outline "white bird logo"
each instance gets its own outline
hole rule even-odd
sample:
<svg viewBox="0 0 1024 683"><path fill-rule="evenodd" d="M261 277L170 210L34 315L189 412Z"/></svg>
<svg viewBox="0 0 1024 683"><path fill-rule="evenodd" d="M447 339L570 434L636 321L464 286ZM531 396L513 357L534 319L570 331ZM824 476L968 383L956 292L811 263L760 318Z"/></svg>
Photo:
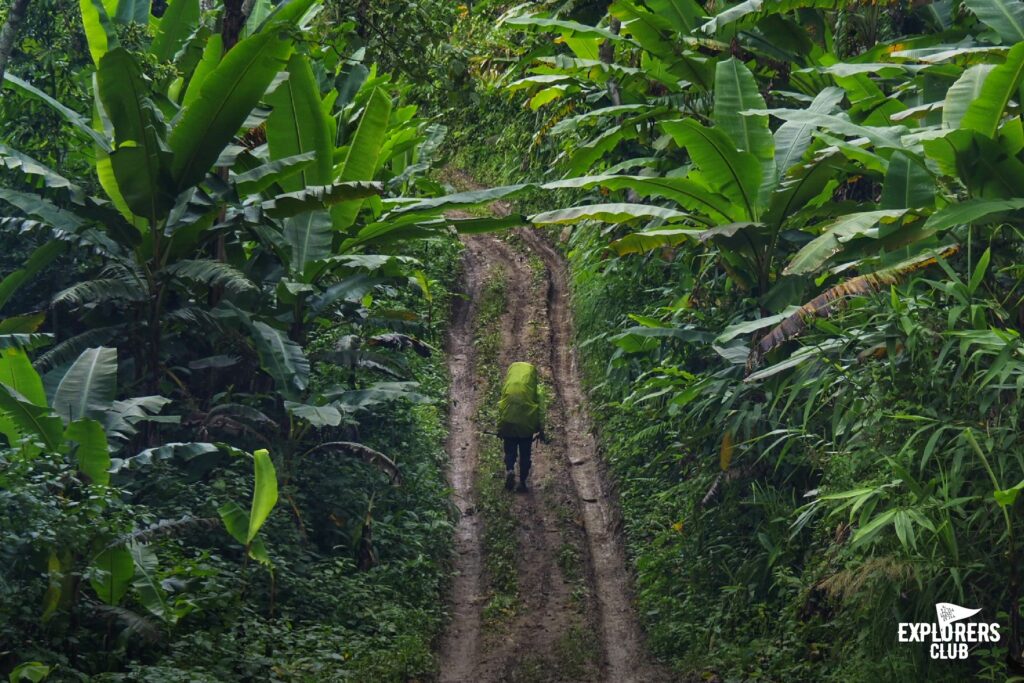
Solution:
<svg viewBox="0 0 1024 683"><path fill-rule="evenodd" d="M981 611L981 609L972 609L963 607L950 603L941 602L936 604L936 609L938 621L940 628L944 628L950 624L973 616Z"/></svg>

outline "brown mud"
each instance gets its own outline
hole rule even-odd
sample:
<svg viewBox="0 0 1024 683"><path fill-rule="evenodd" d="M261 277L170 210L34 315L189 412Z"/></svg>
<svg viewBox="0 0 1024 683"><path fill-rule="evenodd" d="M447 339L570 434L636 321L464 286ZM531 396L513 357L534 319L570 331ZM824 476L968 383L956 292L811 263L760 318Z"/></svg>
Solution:
<svg viewBox="0 0 1024 683"><path fill-rule="evenodd" d="M664 681L672 678L651 662L633 606L632 585L621 536L617 502L602 466L587 409L576 358L567 271L563 259L538 232L520 227L501 239L493 234L464 237L463 298L455 306L448 344L451 379L449 452L452 492L461 513L455 535L455 574L450 601L451 621L441 643L441 681L457 683L500 681L594 681L633 682ZM514 495L518 604L510 617L496 621L483 619L483 608L489 597L483 542L484 529L477 502L481 450L493 426L477 422L489 377L501 376L506 365L519 359L534 363L551 391L547 430L550 443L535 443L529 493ZM474 348L475 320L485 283L503 277L507 304L500 318L501 333L498 360L500 368L481 368ZM507 213L508 207L499 203L491 209Z"/></svg>

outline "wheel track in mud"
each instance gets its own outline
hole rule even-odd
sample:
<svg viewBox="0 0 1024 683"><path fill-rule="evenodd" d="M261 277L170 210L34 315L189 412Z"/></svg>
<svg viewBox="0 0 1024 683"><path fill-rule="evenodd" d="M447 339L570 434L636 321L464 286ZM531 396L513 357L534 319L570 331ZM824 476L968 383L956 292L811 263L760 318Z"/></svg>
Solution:
<svg viewBox="0 0 1024 683"><path fill-rule="evenodd" d="M618 524L617 501L605 479L587 410L575 353L567 271L562 257L536 232L521 227L513 232L544 265L543 293L537 297L529 264L509 244L491 235L464 238L464 285L467 298L456 305L448 345L452 380L449 446L452 490L461 512L455 535L455 572L451 600L452 621L441 642L441 681L458 683L516 680L515 667L524 653L536 653L550 661L558 656L554 645L577 625L594 633L600 649L587 678L566 678L554 673L546 680L663 681L672 678L649 662L633 606L630 576ZM486 578L482 550L483 524L477 513L474 485L479 459L481 425L474 421L484 396L473 346L474 322L484 283L499 272L506 278L508 306L501 319L500 366L522 359L535 363L555 388L552 444L535 448L532 492L515 500L521 605L511 622L494 634L484 627L482 615ZM588 594L581 605L573 605L572 588L558 563L560 532L554 517L567 511L578 522L577 539L582 547L582 571Z"/></svg>

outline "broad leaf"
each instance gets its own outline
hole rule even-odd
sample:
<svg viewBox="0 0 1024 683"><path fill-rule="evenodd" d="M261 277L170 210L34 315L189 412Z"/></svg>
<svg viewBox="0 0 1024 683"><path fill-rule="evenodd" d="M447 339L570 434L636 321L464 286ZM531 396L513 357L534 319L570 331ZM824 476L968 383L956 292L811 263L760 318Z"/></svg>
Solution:
<svg viewBox="0 0 1024 683"><path fill-rule="evenodd" d="M150 47L150 53L154 55L157 60L163 62L172 60L175 55L198 25L200 16L200 0L170 0L162 17L157 24L155 35Z"/></svg>
<svg viewBox="0 0 1024 683"><path fill-rule="evenodd" d="M117 353L115 348L100 347L87 349L79 356L64 375L59 384L53 399L53 409L67 424L84 417L99 416L114 400L116 389L117 361Z"/></svg>
<svg viewBox="0 0 1024 683"><path fill-rule="evenodd" d="M135 564L131 554L124 546L104 549L93 561L90 584L98 597L105 603L111 605L118 605L129 588L135 572Z"/></svg>
<svg viewBox="0 0 1024 683"><path fill-rule="evenodd" d="M115 149L109 155L119 195L134 214L153 221L162 217L174 203L175 198L169 191L171 180L169 171L170 155L163 150L157 123L158 117L136 60L125 49L117 48L104 55L100 61L97 73L97 89L105 111L115 130Z"/></svg>
<svg viewBox="0 0 1024 683"><path fill-rule="evenodd" d="M884 181L880 207L886 209L913 208L930 207L934 205L936 187L935 182L928 170L916 159L905 153L899 151L892 154Z"/></svg>
<svg viewBox="0 0 1024 683"><path fill-rule="evenodd" d="M972 103L976 102L980 96L985 82L989 74L994 70L995 66L990 64L979 64L968 68L947 91L942 110L942 121L943 127L952 129L960 127L962 119Z"/></svg>
<svg viewBox="0 0 1024 683"><path fill-rule="evenodd" d="M735 141L737 151L752 153L761 165L760 195L762 205L775 183L774 139L769 128L768 116L764 114L744 114L750 110L762 110L766 107L753 75L741 61L734 57L717 63L714 92L715 96L714 118L716 128L723 131Z"/></svg>
<svg viewBox="0 0 1024 683"><path fill-rule="evenodd" d="M719 130L705 127L690 118L685 120L663 121L659 124L681 147L685 147L691 158L714 189L726 196L742 208L743 216L732 215L733 219L755 219L758 214L756 206L762 179L761 164L753 154L737 150L735 145L725 133Z"/></svg>
<svg viewBox="0 0 1024 683"><path fill-rule="evenodd" d="M843 216L824 227L822 233L803 247L792 259L783 272L787 274L804 274L816 271L831 257L843 249L843 244L857 237L864 236L878 237L876 228L880 222L891 222L900 218L906 213L906 209L893 209L856 213Z"/></svg>
<svg viewBox="0 0 1024 683"><path fill-rule="evenodd" d="M266 100L274 108L266 123L267 139L271 157L275 160L306 153L314 153L316 162L301 168L298 174L282 179L279 184L287 192L297 191L307 187L329 185L333 179L332 157L333 149L333 135L332 120L323 112L319 88L308 59L304 56L295 54L291 58L287 67L288 79L275 90ZM370 180L370 178L351 178L357 180Z"/></svg>
<svg viewBox="0 0 1024 683"><path fill-rule="evenodd" d="M544 212L530 216L527 220L536 225L567 224L575 223L584 220L595 220L613 223L626 222L637 219L648 219L656 218L671 222L684 220L689 218L688 214L671 209L652 205L640 204L616 203L612 204L597 204Z"/></svg>
<svg viewBox="0 0 1024 683"><path fill-rule="evenodd" d="M365 107L355 134L350 144L346 158L342 166L338 180L344 182L373 180L381 149L384 143L392 107L391 98L383 88L373 90ZM333 226L337 230L346 230L354 222L362 204L361 199L336 205L331 212Z"/></svg>
<svg viewBox="0 0 1024 683"><path fill-rule="evenodd" d="M262 449L253 452L255 475L255 482L246 540L247 544L251 544L278 500L278 484L274 466L267 450Z"/></svg>
<svg viewBox="0 0 1024 683"><path fill-rule="evenodd" d="M1014 46L1007 55L1006 61L993 69L986 77L979 96L969 106L960 121L960 127L976 130L990 138L995 138L998 128L1010 99L1017 94L1024 71L1024 41ZM1018 3L1023 7L1024 3Z"/></svg>
<svg viewBox="0 0 1024 683"><path fill-rule="evenodd" d="M65 439L77 443L75 454L79 469L93 484L109 485L111 461L106 435L101 424L93 419L81 419L71 423L65 431Z"/></svg>
<svg viewBox="0 0 1024 683"><path fill-rule="evenodd" d="M94 63L98 66L102 57L111 49L117 46L117 39L109 16L103 2L99 0L80 0L80 8L83 26L90 53Z"/></svg>
<svg viewBox="0 0 1024 683"><path fill-rule="evenodd" d="M310 370L309 362L300 346L289 339L284 333L261 322L255 322L253 326L254 340L262 368L274 378L282 392L287 396L293 396L305 389L308 383Z"/></svg>
<svg viewBox="0 0 1024 683"><path fill-rule="evenodd" d="M1024 3L1019 0L964 0L963 4L968 8L985 24L995 30L1004 43L1009 44L1018 43L1024 41Z"/></svg>
<svg viewBox="0 0 1024 683"><path fill-rule="evenodd" d="M201 182L224 148L231 142L278 72L284 67L292 49L291 41L276 30L260 33L241 41L231 49L205 79L200 88L198 97L182 110L167 141L173 153L171 171L176 193Z"/></svg>

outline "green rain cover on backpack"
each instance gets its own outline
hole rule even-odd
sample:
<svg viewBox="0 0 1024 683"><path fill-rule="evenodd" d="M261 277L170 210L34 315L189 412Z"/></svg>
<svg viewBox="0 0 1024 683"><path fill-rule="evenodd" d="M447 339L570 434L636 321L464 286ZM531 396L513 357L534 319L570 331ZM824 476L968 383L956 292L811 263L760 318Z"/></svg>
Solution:
<svg viewBox="0 0 1024 683"><path fill-rule="evenodd" d="M517 362L510 365L502 390L498 408L498 417L497 434L502 437L528 438L541 431L541 408L537 372L534 366L525 362Z"/></svg>

